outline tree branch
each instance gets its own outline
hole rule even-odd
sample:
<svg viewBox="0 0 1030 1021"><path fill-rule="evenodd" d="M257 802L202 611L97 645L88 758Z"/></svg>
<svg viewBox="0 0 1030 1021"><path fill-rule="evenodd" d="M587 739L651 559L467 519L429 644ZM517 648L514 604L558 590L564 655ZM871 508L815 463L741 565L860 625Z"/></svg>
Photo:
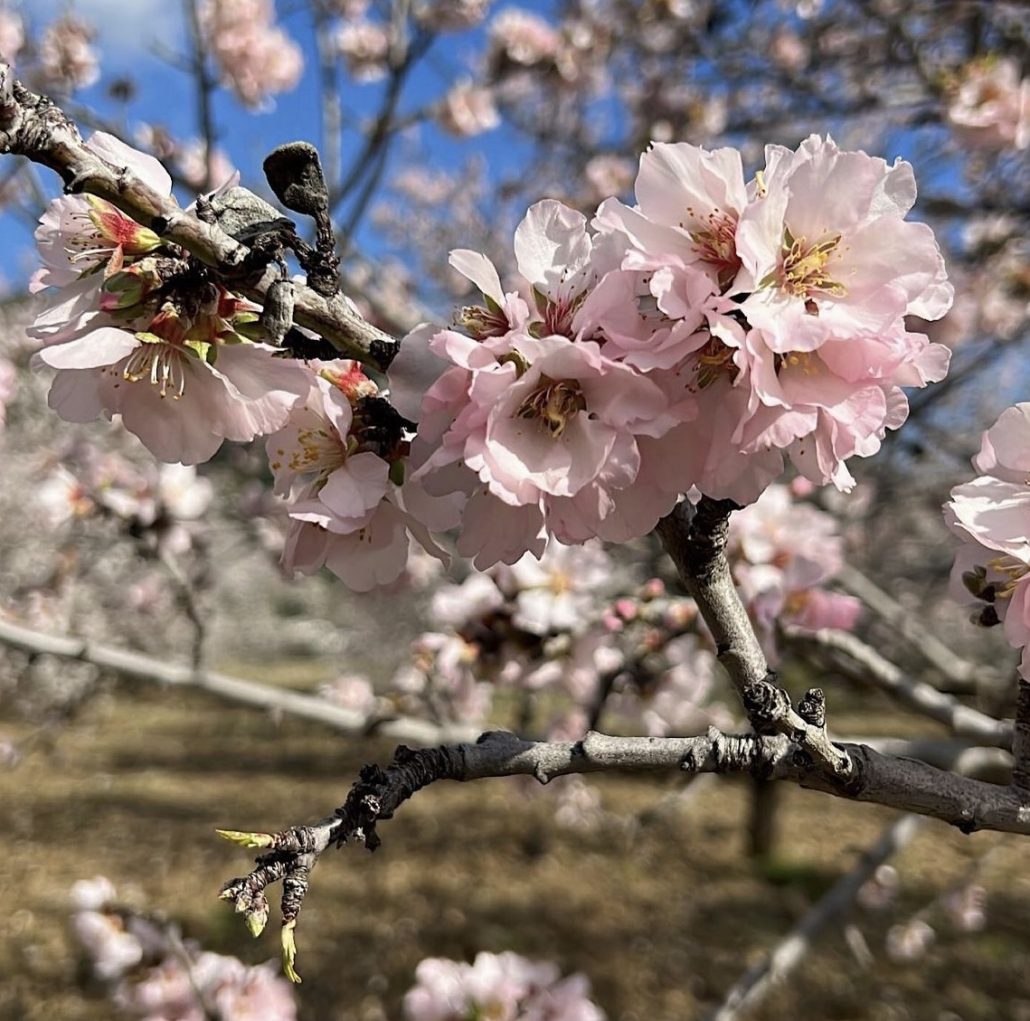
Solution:
<svg viewBox="0 0 1030 1021"><path fill-rule="evenodd" d="M832 629L822 629L814 632L790 628L786 633L792 647L816 651L820 659L832 659L834 666L853 679L869 683L887 692L904 705L949 727L955 735L1007 750L1013 749L1013 722L1008 720L999 720L964 704L957 699L924 682L912 681L893 663L849 632Z"/></svg>
<svg viewBox="0 0 1030 1021"><path fill-rule="evenodd" d="M380 735L392 739L428 745L444 741L473 740L479 730L457 723L437 723L412 717L383 717L363 714L333 704L325 699L207 670L201 670L72 636L40 633L0 618L0 643L33 654L43 654L88 663L121 676L169 686L194 687L230 702L290 715L314 721L349 735Z"/></svg>
<svg viewBox="0 0 1030 1021"><path fill-rule="evenodd" d="M246 272L251 250L215 225L181 209L171 197L158 194L126 168L113 167L85 147L76 128L53 102L24 88L12 75L9 66L0 63L0 152L22 155L59 173L69 193L87 192L103 198L169 242L181 246L224 277L234 291L262 303L268 288L280 275L271 270L256 280ZM295 293L294 322L320 334L342 353L368 363L385 372L400 346L398 341L363 319L343 295L322 296L309 286L298 285Z"/></svg>
<svg viewBox="0 0 1030 1021"><path fill-rule="evenodd" d="M800 921L766 959L750 968L728 992L722 1004L707 1017L706 1021L738 1021L749 1008L757 1004L773 985L783 981L802 961L818 935L833 921L848 910L861 888L875 873L878 867L911 842L923 821L918 816L904 815L888 826L877 842L867 850L855 868L839 880L832 888Z"/></svg>
<svg viewBox="0 0 1030 1021"><path fill-rule="evenodd" d="M854 767L846 753L830 741L825 728L824 698L820 689L811 689L796 712L786 692L778 685L775 673L768 668L765 657L733 582L725 552L730 514L737 506L730 500L717 501L703 496L694 511L685 500L659 522L656 531L690 595L694 598L715 642L718 658L737 690L752 726L760 733L776 732L790 737L825 774L845 783L854 776Z"/></svg>

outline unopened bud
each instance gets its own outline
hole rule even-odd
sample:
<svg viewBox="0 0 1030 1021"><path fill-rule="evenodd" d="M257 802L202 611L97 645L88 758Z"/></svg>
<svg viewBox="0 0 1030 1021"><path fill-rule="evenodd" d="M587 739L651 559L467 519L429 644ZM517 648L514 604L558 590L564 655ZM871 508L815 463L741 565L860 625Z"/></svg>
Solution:
<svg viewBox="0 0 1030 1021"><path fill-rule="evenodd" d="M269 918L270 906L263 894L259 893L254 897L250 909L246 912L245 921L248 929L253 938L257 938L263 931Z"/></svg>

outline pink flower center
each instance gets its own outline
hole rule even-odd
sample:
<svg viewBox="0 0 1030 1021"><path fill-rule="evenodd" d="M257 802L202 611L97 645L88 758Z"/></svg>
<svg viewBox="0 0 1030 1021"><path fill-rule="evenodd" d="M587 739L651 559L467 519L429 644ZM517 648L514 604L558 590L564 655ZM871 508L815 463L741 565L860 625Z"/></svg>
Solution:
<svg viewBox="0 0 1030 1021"><path fill-rule="evenodd" d="M736 251L735 240L738 221L736 216L716 208L701 218L705 225L688 235L697 247L700 259L716 271L720 287L725 288L731 283L741 266L741 262ZM687 213L692 217L696 216L692 207L688 207Z"/></svg>
<svg viewBox="0 0 1030 1021"><path fill-rule="evenodd" d="M554 439L561 437L569 424L579 412L587 409L583 392L576 381L554 381L545 376L541 378L541 382L522 402L516 412L518 417L526 419L538 419Z"/></svg>

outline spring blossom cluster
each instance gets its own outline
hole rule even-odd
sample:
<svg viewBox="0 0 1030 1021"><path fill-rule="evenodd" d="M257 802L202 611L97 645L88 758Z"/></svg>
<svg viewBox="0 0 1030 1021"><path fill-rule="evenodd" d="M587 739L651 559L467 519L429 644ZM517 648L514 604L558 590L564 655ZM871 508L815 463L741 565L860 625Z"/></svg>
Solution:
<svg viewBox="0 0 1030 1021"><path fill-rule="evenodd" d="M422 341L448 366L424 396L412 458L416 477L435 495L458 494L465 500L457 549L481 568L542 549L547 533L572 544L594 536L618 542L646 533L688 491L751 503L790 461L810 482L852 488L847 459L876 452L887 429L899 427L908 413L903 387L922 386L946 374L948 350L905 328L906 314L934 320L948 310L952 297L939 248L928 226L904 219L916 196L911 166L840 151L831 140L811 136L796 152L769 146L765 170L747 183L736 149L706 150L686 144L655 144L641 159L633 208L609 198L592 221L551 199L535 204L515 232L515 255L523 281L506 291L490 261L474 251L453 251L450 263L481 290L484 304L460 310L455 328L409 336L412 348Z"/></svg>
<svg viewBox="0 0 1030 1021"><path fill-rule="evenodd" d="M105 877L76 882L70 895L75 909L71 921L71 929L95 977L105 984L120 1015L145 1021L204 1021L214 1011L222 1021L254 1021L262 1018L292 1021L298 1016L291 984L279 975L273 962L250 967L235 957L204 951L190 941L182 942L167 923L159 922L118 903L115 889Z"/></svg>
<svg viewBox="0 0 1030 1021"><path fill-rule="evenodd" d="M549 1018L560 1018L564 1021L604 1021L605 1015L589 998L589 981L579 973L561 980L558 967L551 962L534 962L511 952L496 954L480 952L472 964L439 958L427 958L416 968L416 984L404 997L403 1008L406 1021L473 1021L480 1018L496 1018L508 1021L544 1021Z"/></svg>
<svg viewBox="0 0 1030 1021"><path fill-rule="evenodd" d="M940 252L928 226L904 219L916 196L911 166L839 150L831 140L811 136L795 151L769 146L764 170L746 183L738 151L656 143L641 159L634 206L606 199L592 220L552 199L533 205L515 233L514 249L522 280L506 290L490 260L472 250L453 251L450 263L482 291L482 304L463 307L451 328L420 327L407 337L400 357L437 358L435 381L411 394L369 378L355 362L297 362L266 345L256 311L180 250L95 197L65 196L50 205L36 233L43 264L32 285L47 294L31 333L44 344L36 358L57 372L48 399L61 416L75 422L116 415L160 460L193 464L209 459L225 439L245 441L264 434L277 493L287 499L290 528L283 560L288 569L309 574L324 565L360 591L401 576L412 540L442 559L436 535L457 530L456 550L481 569L542 554L551 536L567 546L595 538L622 542L647 533L684 493L753 503L789 462L811 483L852 487L848 458L872 454L908 413L903 389L943 377L949 352L905 328L905 315L938 319L952 302ZM172 183L158 162L99 132L87 146L167 196Z"/></svg>

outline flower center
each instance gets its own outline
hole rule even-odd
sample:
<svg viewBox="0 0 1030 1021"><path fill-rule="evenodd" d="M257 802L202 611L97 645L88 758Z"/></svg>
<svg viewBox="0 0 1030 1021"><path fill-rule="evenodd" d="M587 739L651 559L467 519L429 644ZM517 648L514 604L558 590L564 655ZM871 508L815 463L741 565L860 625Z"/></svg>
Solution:
<svg viewBox="0 0 1030 1021"><path fill-rule="evenodd" d="M832 279L828 265L842 239L840 234L827 237L810 245L804 237L795 238L785 226L781 249L779 269L775 280L783 290L795 297L810 298L817 294L825 295L837 298L845 296L846 290L842 284Z"/></svg>
<svg viewBox="0 0 1030 1021"><path fill-rule="evenodd" d="M719 377L725 375L732 381L736 377L738 370L733 361L733 350L715 337L711 337L698 352L696 366L697 384L700 389L704 389L716 382Z"/></svg>
<svg viewBox="0 0 1030 1021"><path fill-rule="evenodd" d="M690 238L697 247L700 259L715 270L720 288L726 288L733 280L742 264L736 252L735 239L737 224L737 217L717 208L701 218L703 226L689 234ZM688 214L695 216L693 208L688 208Z"/></svg>
<svg viewBox="0 0 1030 1021"><path fill-rule="evenodd" d="M290 452L288 465L290 469L298 473L315 475L324 480L346 461L347 452L337 432L333 428L320 426L299 430L297 436L297 447Z"/></svg>
<svg viewBox="0 0 1030 1021"><path fill-rule="evenodd" d="M540 385L529 394L520 405L516 413L519 418L539 419L554 439L561 437L569 424L579 412L586 409L586 401L577 381L554 381L542 376Z"/></svg>
<svg viewBox="0 0 1030 1021"><path fill-rule="evenodd" d="M122 371L122 376L126 381L135 382L146 379L159 390L162 399L169 394L175 399L180 399L185 391L188 353L180 346L169 342L153 334L142 333L136 335L141 344L128 356Z"/></svg>

